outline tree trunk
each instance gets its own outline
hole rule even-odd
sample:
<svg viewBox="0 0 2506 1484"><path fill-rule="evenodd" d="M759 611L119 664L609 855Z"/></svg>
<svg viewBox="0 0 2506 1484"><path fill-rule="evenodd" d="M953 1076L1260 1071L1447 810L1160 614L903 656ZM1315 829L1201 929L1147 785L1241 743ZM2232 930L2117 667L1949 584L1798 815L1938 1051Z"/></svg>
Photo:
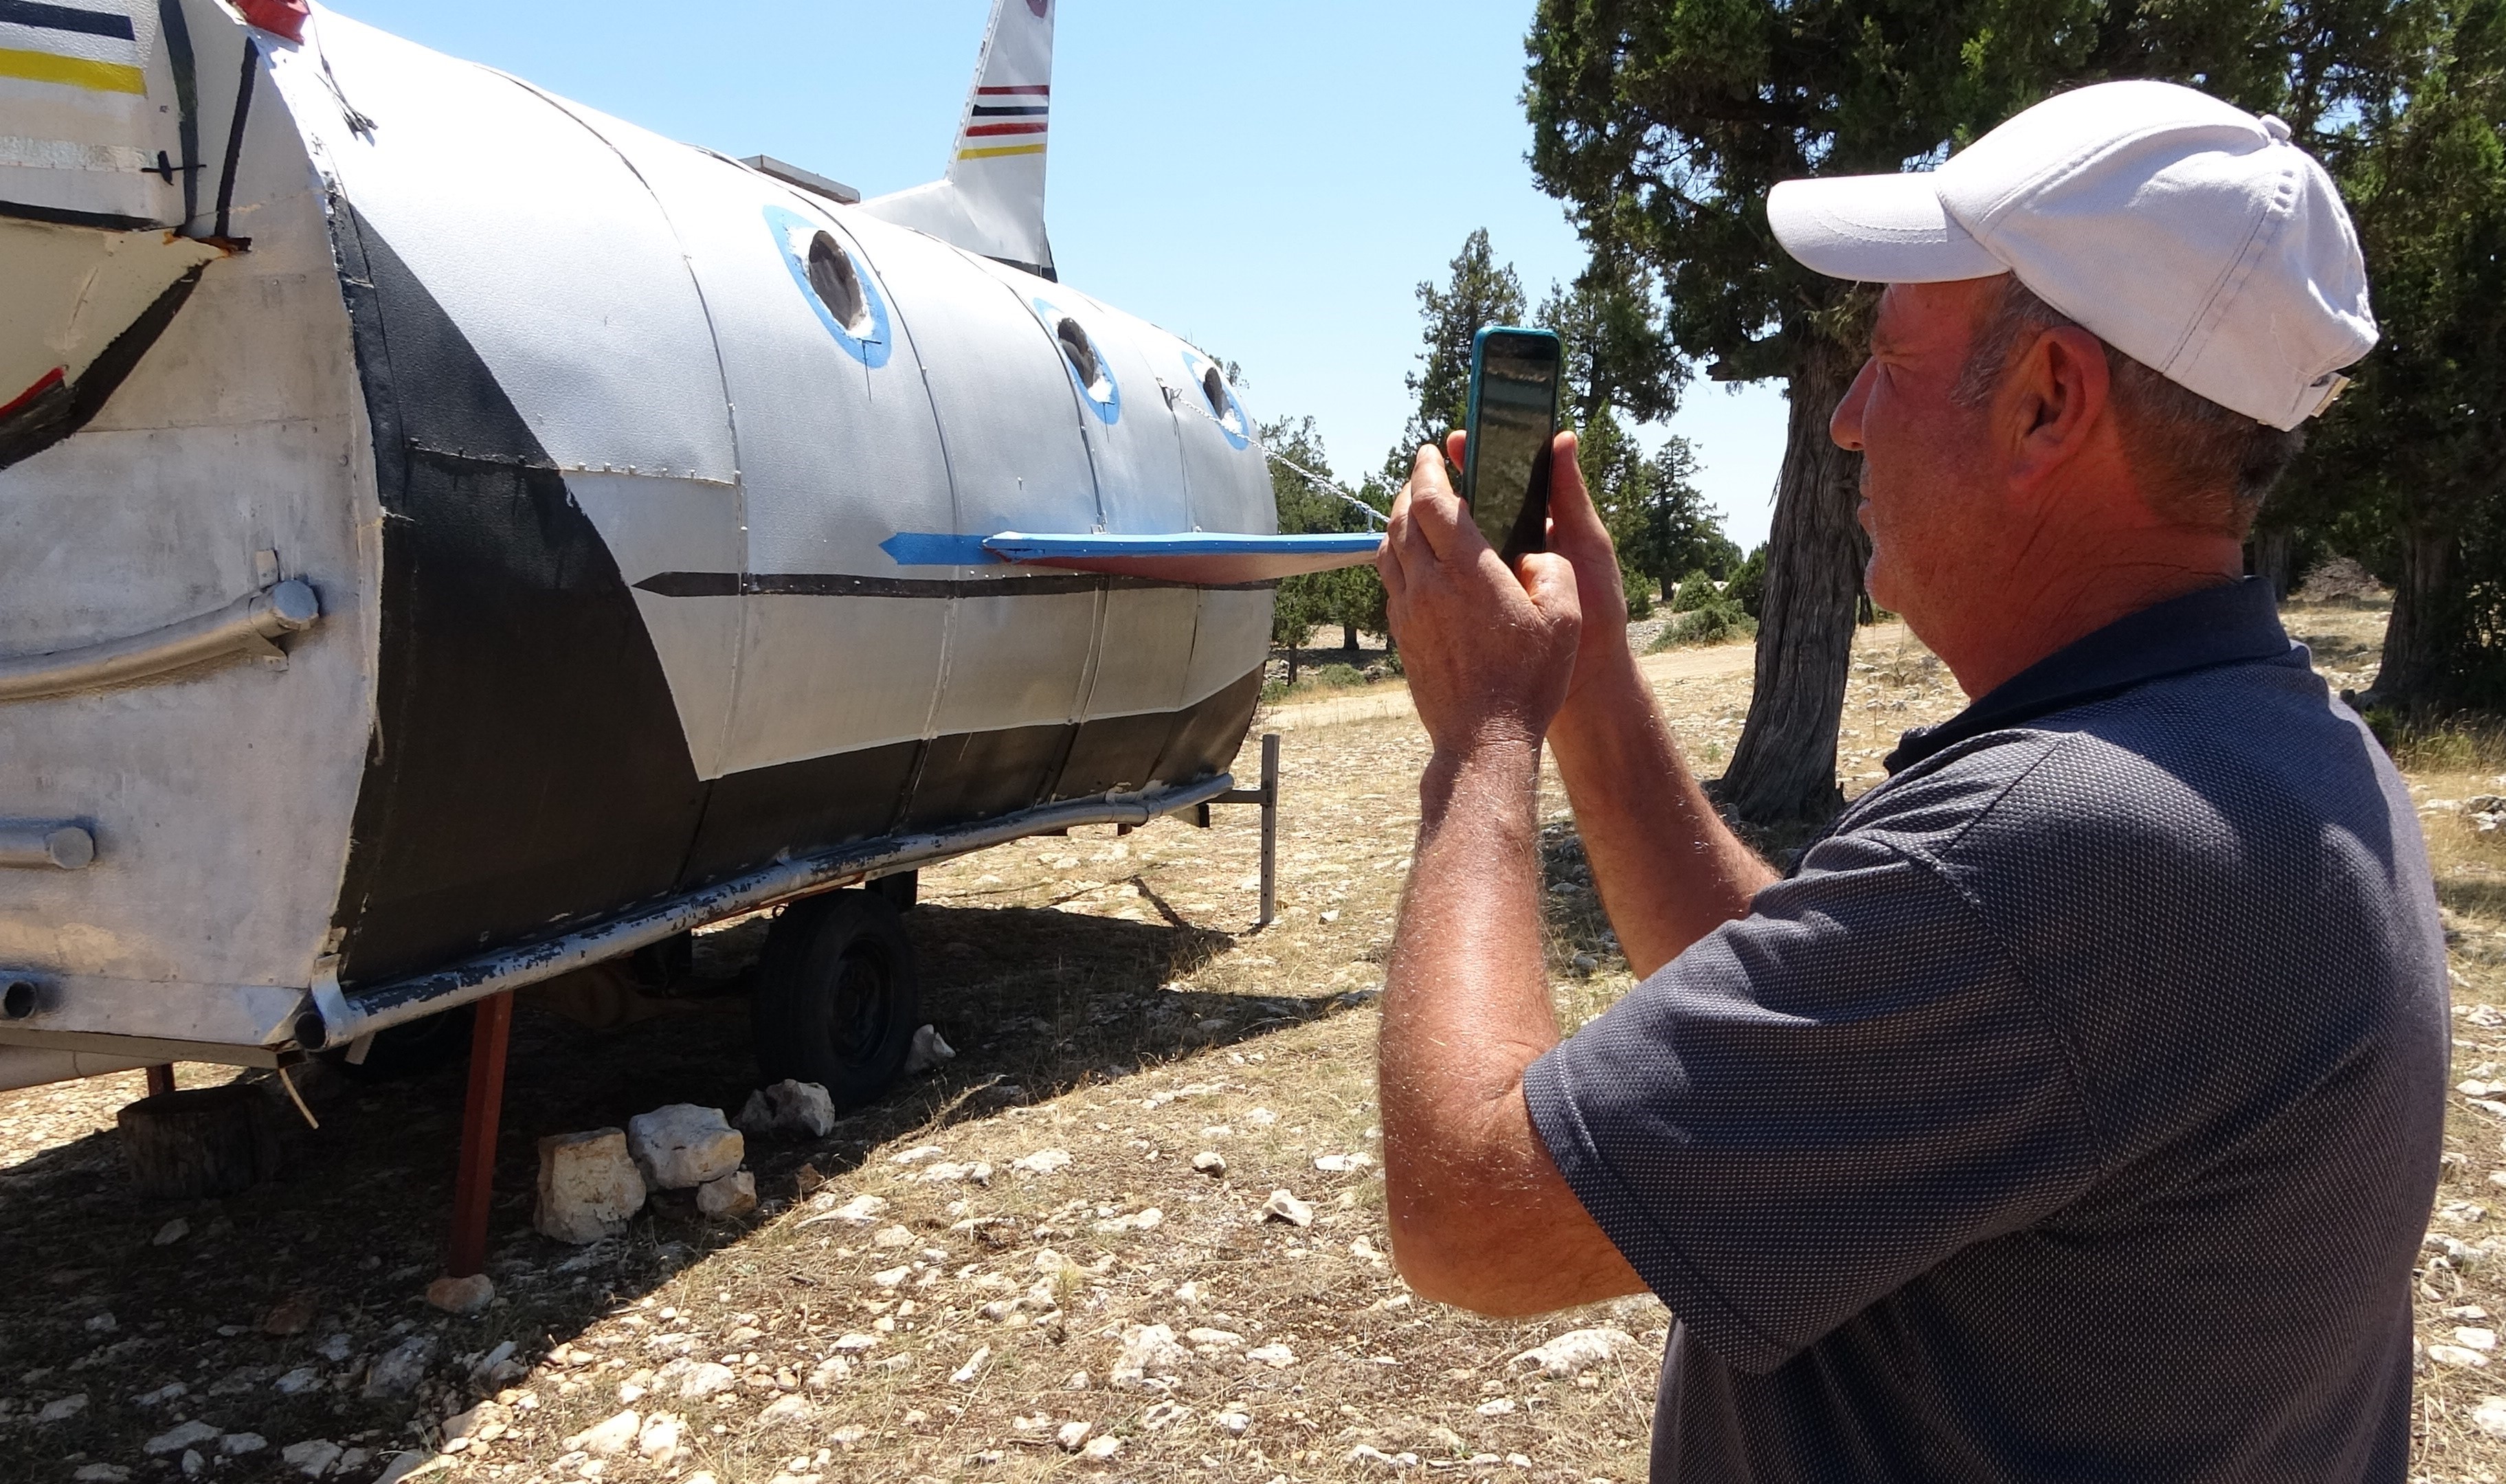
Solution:
<svg viewBox="0 0 2506 1484"><path fill-rule="evenodd" d="M123 1107L118 1115L119 1134L137 1194L152 1200L204 1199L238 1194L278 1174L279 1147L272 1115L259 1087L233 1082L216 1087L161 1093Z"/></svg>
<svg viewBox="0 0 2506 1484"><path fill-rule="evenodd" d="M2451 700L2452 659L2456 637L2452 587L2459 543L2447 524L2423 517L2406 523L2401 534L2401 566L2378 677L2366 699L2373 705L2417 711L2441 707Z"/></svg>
<svg viewBox="0 0 2506 1484"><path fill-rule="evenodd" d="M1777 488L1756 649L1755 689L1744 729L1722 786L1723 802L1740 819L1759 825L1825 821L1843 805L1835 774L1838 730L1859 603L1866 541L1856 519L1859 460L1829 439L1829 419L1859 367L1856 355L1812 332L1803 332L1809 343L1790 377L1787 447Z"/></svg>
<svg viewBox="0 0 2506 1484"><path fill-rule="evenodd" d="M1343 623L1343 651L1353 655L1361 651L1358 631L1354 626Z"/></svg>
<svg viewBox="0 0 2506 1484"><path fill-rule="evenodd" d="M2295 533L2287 528L2266 528L2255 529L2251 541L2251 571L2253 575L2269 582L2276 598L2285 602L2293 586L2294 577Z"/></svg>

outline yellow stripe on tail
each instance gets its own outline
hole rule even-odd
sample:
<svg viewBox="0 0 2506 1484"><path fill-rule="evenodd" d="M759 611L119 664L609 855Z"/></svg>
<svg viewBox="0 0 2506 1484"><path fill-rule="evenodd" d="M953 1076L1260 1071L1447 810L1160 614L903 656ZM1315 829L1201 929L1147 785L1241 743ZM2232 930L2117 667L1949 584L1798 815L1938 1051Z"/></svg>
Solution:
<svg viewBox="0 0 2506 1484"><path fill-rule="evenodd" d="M70 87L87 90L145 95L147 86L143 72L137 67L21 50L0 49L0 78L11 78Z"/></svg>

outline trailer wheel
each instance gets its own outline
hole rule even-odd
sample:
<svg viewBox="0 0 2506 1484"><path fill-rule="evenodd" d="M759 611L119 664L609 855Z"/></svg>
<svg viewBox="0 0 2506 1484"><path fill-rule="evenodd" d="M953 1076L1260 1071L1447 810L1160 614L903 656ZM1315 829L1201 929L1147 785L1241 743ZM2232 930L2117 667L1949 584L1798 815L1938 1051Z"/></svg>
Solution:
<svg viewBox="0 0 2506 1484"><path fill-rule="evenodd" d="M890 902L869 891L847 890L806 901L787 909L771 928L762 955L752 1015L758 1062L770 1081L790 1078L822 1084L840 1108L859 1107L878 1097L900 1073L918 1023L918 985L913 950Z"/></svg>
<svg viewBox="0 0 2506 1484"><path fill-rule="evenodd" d="M414 1077L439 1069L466 1055L471 1045L476 1007L465 1005L412 1023L377 1032L362 1063L350 1063L345 1045L319 1052L320 1058L351 1080L370 1083L387 1082Z"/></svg>

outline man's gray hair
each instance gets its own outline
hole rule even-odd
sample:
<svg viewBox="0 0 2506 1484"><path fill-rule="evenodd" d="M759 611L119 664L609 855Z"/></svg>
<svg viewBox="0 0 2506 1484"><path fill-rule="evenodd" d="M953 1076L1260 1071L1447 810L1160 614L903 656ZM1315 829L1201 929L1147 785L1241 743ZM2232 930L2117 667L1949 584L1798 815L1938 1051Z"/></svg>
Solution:
<svg viewBox="0 0 2506 1484"><path fill-rule="evenodd" d="M2184 524L2245 537L2267 493L2304 445L2303 432L2277 430L2201 396L2110 346L2103 345L2126 452L2157 513ZM1975 331L1969 360L1951 396L1959 405L1977 408L1989 403L2016 353L2045 330L2080 327L2009 274L2000 295Z"/></svg>

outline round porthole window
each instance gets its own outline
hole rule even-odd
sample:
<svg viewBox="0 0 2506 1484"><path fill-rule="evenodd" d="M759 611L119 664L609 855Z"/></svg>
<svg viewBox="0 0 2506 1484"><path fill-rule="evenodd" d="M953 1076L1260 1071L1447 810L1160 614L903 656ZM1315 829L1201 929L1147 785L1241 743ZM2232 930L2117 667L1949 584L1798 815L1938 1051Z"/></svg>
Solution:
<svg viewBox="0 0 2506 1484"><path fill-rule="evenodd" d="M858 340L871 329L867 299L857 271L848 254L826 231L819 231L811 241L807 257L807 277L813 290L839 325Z"/></svg>
<svg viewBox="0 0 2506 1484"><path fill-rule="evenodd" d="M1080 383L1093 395L1102 378L1102 372L1093 348L1085 331L1075 319L1065 317L1060 320L1056 328L1056 338L1066 358L1077 374Z"/></svg>
<svg viewBox="0 0 2506 1484"><path fill-rule="evenodd" d="M1214 415L1223 421L1231 411L1224 379L1219 370L1213 366L1205 371L1201 383L1205 398Z"/></svg>

